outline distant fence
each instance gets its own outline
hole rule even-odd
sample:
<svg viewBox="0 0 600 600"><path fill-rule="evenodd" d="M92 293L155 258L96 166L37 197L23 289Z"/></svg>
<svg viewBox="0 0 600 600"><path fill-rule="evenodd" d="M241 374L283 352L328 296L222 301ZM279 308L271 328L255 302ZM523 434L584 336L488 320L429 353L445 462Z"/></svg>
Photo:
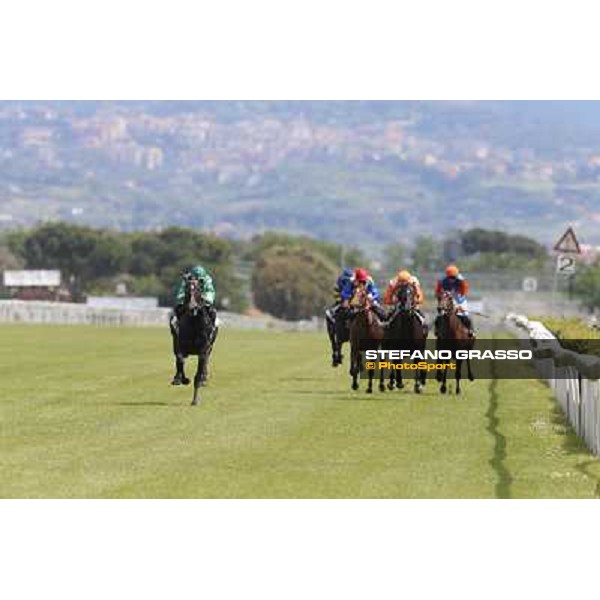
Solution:
<svg viewBox="0 0 600 600"><path fill-rule="evenodd" d="M600 456L600 381L600 358L580 354L564 349L552 333L541 322L531 321L522 316L512 314L507 316L508 320L527 332L530 339L536 340L535 361L541 377L546 380L553 391L558 402L577 434L582 437L588 447L596 456Z"/></svg>
<svg viewBox="0 0 600 600"><path fill-rule="evenodd" d="M89 306L84 304L32 301L0 300L0 322L11 323L53 324L109 326L167 327L170 309L166 308L131 309L119 309ZM296 331L314 331L324 328L323 319L289 322L276 319L267 316L251 317L234 313L220 311L218 319L221 325L228 328L241 329Z"/></svg>

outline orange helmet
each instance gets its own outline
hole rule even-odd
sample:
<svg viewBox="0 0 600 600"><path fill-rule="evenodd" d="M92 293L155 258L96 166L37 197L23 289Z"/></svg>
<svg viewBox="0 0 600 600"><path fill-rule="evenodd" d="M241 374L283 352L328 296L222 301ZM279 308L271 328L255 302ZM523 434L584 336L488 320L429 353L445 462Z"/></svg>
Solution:
<svg viewBox="0 0 600 600"><path fill-rule="evenodd" d="M449 264L446 268L445 272L448 277L455 277L459 274L459 270L457 266L453 264Z"/></svg>
<svg viewBox="0 0 600 600"><path fill-rule="evenodd" d="M410 272L404 269L405 270L400 270L397 275L397 278L399 282L407 283L411 280L411 276Z"/></svg>
<svg viewBox="0 0 600 600"><path fill-rule="evenodd" d="M355 271L355 277L357 282L362 283L366 282L369 278L369 275L366 269L362 268L357 268Z"/></svg>

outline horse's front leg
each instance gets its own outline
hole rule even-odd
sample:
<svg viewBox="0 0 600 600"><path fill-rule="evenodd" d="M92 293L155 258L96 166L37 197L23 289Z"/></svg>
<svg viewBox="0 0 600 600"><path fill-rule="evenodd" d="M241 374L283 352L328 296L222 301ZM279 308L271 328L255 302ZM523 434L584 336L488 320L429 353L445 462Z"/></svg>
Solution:
<svg viewBox="0 0 600 600"><path fill-rule="evenodd" d="M394 368L390 369L389 379L388 386L387 386L389 390L393 390L395 386L396 377Z"/></svg>
<svg viewBox="0 0 600 600"><path fill-rule="evenodd" d="M380 371L379 388L380 392L385 392L386 385L385 384L385 369L381 368Z"/></svg>
<svg viewBox="0 0 600 600"><path fill-rule="evenodd" d="M457 395L461 393L460 385L462 366L462 362L464 361L457 359L456 364L456 371L455 375L456 387L456 393Z"/></svg>
<svg viewBox="0 0 600 600"><path fill-rule="evenodd" d="M194 388L193 395L192 406L198 405L200 401L199 389L203 384L203 378L205 371L205 357L199 354L196 372L194 379Z"/></svg>
<svg viewBox="0 0 600 600"><path fill-rule="evenodd" d="M466 359L467 367L467 372L469 381L474 381L474 376L472 372L471 367L470 359Z"/></svg>
<svg viewBox="0 0 600 600"><path fill-rule="evenodd" d="M357 390L359 387L358 381L359 365L357 356L357 352L351 348L349 375L350 374L352 378L352 382L351 386L353 390Z"/></svg>
<svg viewBox="0 0 600 600"><path fill-rule="evenodd" d="M186 376L184 371L185 359L183 355L179 353L175 355L175 364L176 372L172 380L171 385L189 385L190 381Z"/></svg>
<svg viewBox="0 0 600 600"><path fill-rule="evenodd" d="M415 375L414 392L418 394L420 394L422 385L421 381L422 379L421 371L422 370L419 369L415 370Z"/></svg>
<svg viewBox="0 0 600 600"><path fill-rule="evenodd" d="M402 389L406 386L405 385L403 381L402 371L403 370L399 369L396 372L396 386L398 389Z"/></svg>
<svg viewBox="0 0 600 600"><path fill-rule="evenodd" d="M337 345L335 331L335 324L331 320L329 316L326 317L327 330L330 342L332 354L332 367L337 367L339 363L338 364L337 357Z"/></svg>
<svg viewBox="0 0 600 600"><path fill-rule="evenodd" d="M447 377L447 373L448 367L451 363L448 361L443 361L442 363L443 367L440 373L441 380L440 393L445 394L447 390L447 383L446 385Z"/></svg>

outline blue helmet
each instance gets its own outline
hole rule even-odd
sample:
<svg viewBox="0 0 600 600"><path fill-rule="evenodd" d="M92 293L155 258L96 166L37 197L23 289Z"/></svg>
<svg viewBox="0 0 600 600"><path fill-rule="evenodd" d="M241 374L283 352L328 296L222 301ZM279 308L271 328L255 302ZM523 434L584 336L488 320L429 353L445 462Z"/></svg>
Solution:
<svg viewBox="0 0 600 600"><path fill-rule="evenodd" d="M353 277L354 273L354 269L350 268L344 268L343 273L342 271L342 276L346 278L350 278Z"/></svg>

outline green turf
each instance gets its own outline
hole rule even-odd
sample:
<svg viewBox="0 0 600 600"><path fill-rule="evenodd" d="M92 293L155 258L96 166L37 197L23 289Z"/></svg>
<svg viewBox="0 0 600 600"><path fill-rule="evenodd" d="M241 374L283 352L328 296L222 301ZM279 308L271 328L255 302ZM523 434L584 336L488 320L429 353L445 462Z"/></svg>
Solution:
<svg viewBox="0 0 600 600"><path fill-rule="evenodd" d="M167 384L172 373L168 334L164 330L76 327L2 326L0 332L0 497L414 497L597 497L600 466L567 428L546 387L539 382L505 381L466 383L463 397L441 397L431 381L422 397L403 391L372 394L350 391L346 368L335 370L329 367L325 334L222 331L214 356L212 377L199 408L190 407L191 388L172 388Z"/></svg>

